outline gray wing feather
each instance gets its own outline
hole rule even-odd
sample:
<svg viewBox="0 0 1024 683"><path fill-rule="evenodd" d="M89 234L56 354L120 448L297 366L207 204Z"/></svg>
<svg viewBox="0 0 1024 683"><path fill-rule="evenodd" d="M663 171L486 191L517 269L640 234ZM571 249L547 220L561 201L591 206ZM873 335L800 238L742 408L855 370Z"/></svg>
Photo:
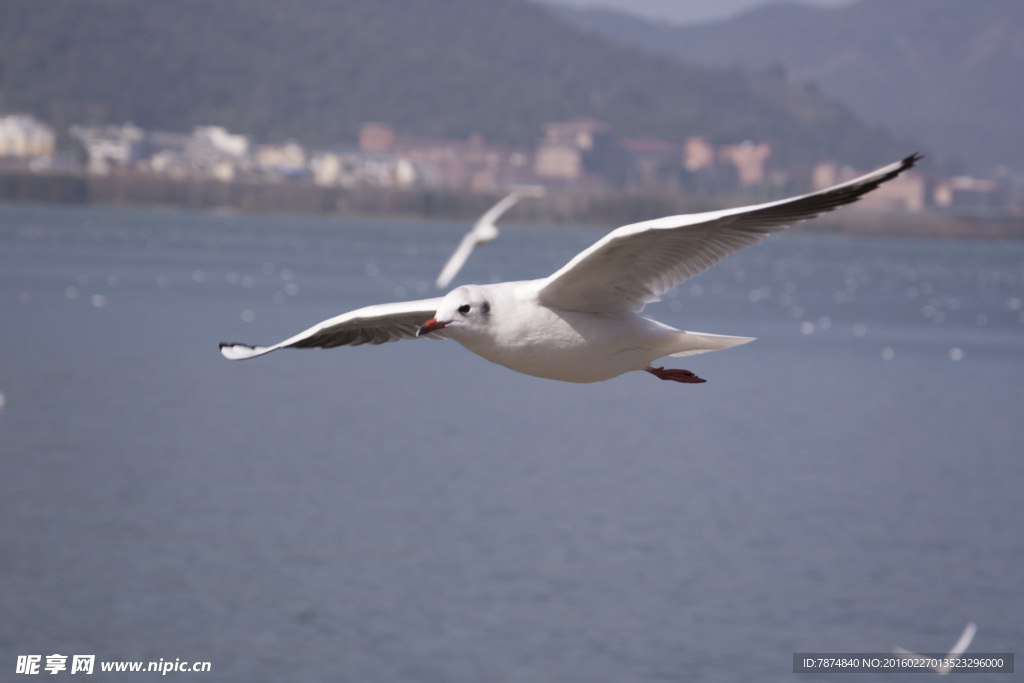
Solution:
<svg viewBox="0 0 1024 683"><path fill-rule="evenodd" d="M341 346L375 345L403 339L415 338L419 327L434 316L441 298L386 304L366 307L324 321L292 337L272 346L257 346L222 343L219 347L224 358L238 360L256 357L281 348L331 348ZM431 338L447 338L443 330L426 335Z"/></svg>

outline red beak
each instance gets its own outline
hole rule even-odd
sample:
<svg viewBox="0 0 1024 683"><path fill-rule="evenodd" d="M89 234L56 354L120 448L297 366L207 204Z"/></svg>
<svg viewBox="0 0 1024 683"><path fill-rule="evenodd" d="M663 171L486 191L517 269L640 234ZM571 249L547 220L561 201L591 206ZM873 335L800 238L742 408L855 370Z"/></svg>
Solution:
<svg viewBox="0 0 1024 683"><path fill-rule="evenodd" d="M419 327L416 334L417 337L446 328L447 323L443 322L439 322L436 318L432 318Z"/></svg>

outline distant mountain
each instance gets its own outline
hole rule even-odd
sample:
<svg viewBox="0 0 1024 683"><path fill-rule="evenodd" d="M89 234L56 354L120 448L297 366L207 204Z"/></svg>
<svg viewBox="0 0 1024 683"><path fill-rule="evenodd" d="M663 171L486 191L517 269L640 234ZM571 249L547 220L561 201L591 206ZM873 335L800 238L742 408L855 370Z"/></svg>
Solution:
<svg viewBox="0 0 1024 683"><path fill-rule="evenodd" d="M554 9L560 16L592 32L687 63L760 69L783 68L793 83L817 82L824 92L843 101L869 121L884 124L897 133L914 135L940 156L961 158L975 172L986 173L999 163L1024 172L1024 7L1020 0L864 0L842 8L825 9L790 3L771 4L742 14L730 20L700 25L678 26L656 24L614 12Z"/></svg>
<svg viewBox="0 0 1024 683"><path fill-rule="evenodd" d="M688 65L623 46L568 25L541 6L522 0L4 0L0 5L0 110L30 111L64 130L70 123L133 123L149 129L186 130L197 124L218 124L263 140L297 139L310 145L353 142L363 121L381 121L409 135L461 137L479 133L491 142L533 145L542 134L544 123L585 116L611 123L619 135L680 140L697 133L721 143L751 139L775 142L779 156L811 161L828 155L867 167L906 152L881 130L865 126L850 110L812 91L771 75L752 76L737 69Z"/></svg>

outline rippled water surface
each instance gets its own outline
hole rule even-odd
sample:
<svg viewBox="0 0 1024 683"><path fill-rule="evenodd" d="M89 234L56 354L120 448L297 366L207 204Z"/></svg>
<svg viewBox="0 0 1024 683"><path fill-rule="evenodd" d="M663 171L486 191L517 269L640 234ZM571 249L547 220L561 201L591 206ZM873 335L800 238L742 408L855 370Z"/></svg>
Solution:
<svg viewBox="0 0 1024 683"><path fill-rule="evenodd" d="M394 682L790 681L793 652L945 651L970 619L979 623L973 652L1021 650L1024 522L1024 244L937 242L780 235L730 258L647 309L649 315L684 329L760 337L742 348L667 362L707 377L707 385L679 385L636 372L596 386L564 384L517 375L449 343L422 340L365 348L282 352L241 364L219 358L218 341L276 342L324 318L370 303L434 296L431 283L466 225L0 205L0 606L0 666L12 673L18 654L94 654L98 660L209 660L212 673L171 676L198 680ZM548 274L603 234L601 230L512 227L474 254L458 282L532 278ZM155 680L157 676L118 674L113 680Z"/></svg>

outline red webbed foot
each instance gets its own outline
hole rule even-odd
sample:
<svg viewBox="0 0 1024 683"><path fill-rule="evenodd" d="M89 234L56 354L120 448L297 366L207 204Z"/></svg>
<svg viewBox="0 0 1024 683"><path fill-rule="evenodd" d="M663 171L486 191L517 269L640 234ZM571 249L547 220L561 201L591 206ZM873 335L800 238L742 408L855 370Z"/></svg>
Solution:
<svg viewBox="0 0 1024 683"><path fill-rule="evenodd" d="M682 369L667 369L663 367L656 368L648 367L644 369L660 379L684 383L703 383L707 381L699 377L690 371Z"/></svg>

